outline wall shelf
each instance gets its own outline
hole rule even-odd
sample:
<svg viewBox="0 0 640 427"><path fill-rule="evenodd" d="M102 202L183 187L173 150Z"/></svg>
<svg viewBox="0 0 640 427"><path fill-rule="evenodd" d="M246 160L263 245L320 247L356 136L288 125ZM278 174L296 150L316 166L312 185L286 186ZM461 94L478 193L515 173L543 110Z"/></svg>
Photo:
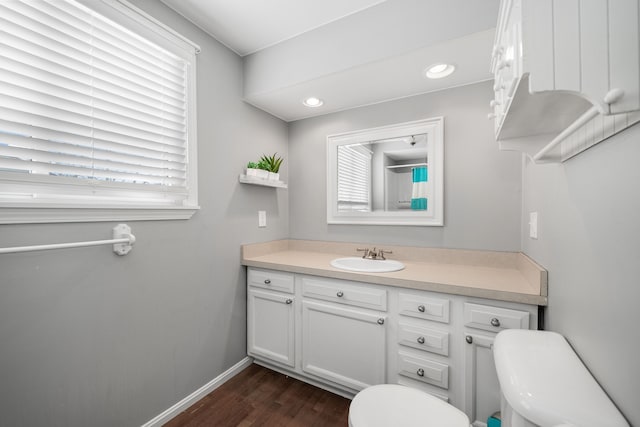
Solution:
<svg viewBox="0 0 640 427"><path fill-rule="evenodd" d="M278 180L277 181L273 180L267 180L259 178L248 176L242 173L239 177L239 182L244 184L248 184L268 187L281 188L287 189L288 188L287 184L282 181Z"/></svg>

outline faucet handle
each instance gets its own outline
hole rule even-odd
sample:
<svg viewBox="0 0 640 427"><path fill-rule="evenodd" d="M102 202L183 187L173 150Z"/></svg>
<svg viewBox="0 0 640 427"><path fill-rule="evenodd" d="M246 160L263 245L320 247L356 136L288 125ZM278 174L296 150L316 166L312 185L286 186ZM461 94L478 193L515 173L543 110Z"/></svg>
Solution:
<svg viewBox="0 0 640 427"><path fill-rule="evenodd" d="M369 256L370 250L369 248L357 248L356 250L360 252L364 252L363 257L361 258L365 258Z"/></svg>
<svg viewBox="0 0 640 427"><path fill-rule="evenodd" d="M389 254L393 253L393 252L389 250L389 251L381 249L379 249L378 252L378 257L384 260L385 258L384 254Z"/></svg>

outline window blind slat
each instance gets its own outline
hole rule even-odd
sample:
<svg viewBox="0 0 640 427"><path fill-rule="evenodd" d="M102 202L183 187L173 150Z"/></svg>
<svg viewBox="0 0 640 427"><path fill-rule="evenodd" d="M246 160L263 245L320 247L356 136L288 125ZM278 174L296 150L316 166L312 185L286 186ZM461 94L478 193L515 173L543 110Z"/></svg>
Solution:
<svg viewBox="0 0 640 427"><path fill-rule="evenodd" d="M55 85L46 83L26 76L11 73L0 68L0 92L15 97L20 97L35 102L41 102L47 99L53 104L58 100L63 103L65 100L72 101L76 109L85 110L87 104L92 103L96 110L118 115L129 123L139 123L149 130L155 130L159 126L163 128L173 136L179 138L183 137L185 129L183 117L181 122L176 122L174 116L159 111L155 115L125 106L93 97Z"/></svg>
<svg viewBox="0 0 640 427"><path fill-rule="evenodd" d="M81 179L100 180L108 182L123 182L141 184L176 186L184 186L185 180L181 178L177 178L169 174L163 175L158 175L146 174L141 171L132 172L107 169L94 164L86 167L81 164L61 164L45 162L41 162L37 160L33 160L26 162L21 159L0 156L0 170L7 170L20 171L30 174L48 175L69 177L73 177Z"/></svg>
<svg viewBox="0 0 640 427"><path fill-rule="evenodd" d="M128 145L118 144L111 141L102 140L69 133L60 133L53 135L47 130L31 126L14 126L10 129L10 125L4 125L8 122L0 120L0 127L8 130L0 133L0 144L21 146L36 149L43 149L37 144L45 144L51 147L51 139L46 139L54 135L56 143L54 148L60 151L73 153L77 150L84 150L88 149L107 152L115 156L125 156L140 161L139 159L146 159L162 161L169 161L185 165L185 150L176 146L174 153L163 150L154 150L150 148Z"/></svg>
<svg viewBox="0 0 640 427"><path fill-rule="evenodd" d="M160 116L169 121L175 123L179 126L184 126L185 112L184 102L175 105L171 105L156 98L149 98L143 95L124 91L111 83L100 81L87 74L47 61L40 60L24 52L14 50L14 51L3 54L0 44L0 69L5 73L6 81L10 81L16 84L23 80L29 79L38 82L42 85L49 85L58 87L62 90L70 90L70 97L73 92L84 94L91 94L97 100L103 100L119 107L133 110L140 114L145 114L151 117Z"/></svg>
<svg viewBox="0 0 640 427"><path fill-rule="evenodd" d="M28 153L32 152L40 158L44 158L45 153L50 153L51 161L63 162L66 158L70 162L78 158L92 159L108 161L123 165L128 164L133 170L137 167L152 169L167 169L184 172L186 168L183 162L174 160L175 158L182 160L180 156L169 158L161 153L154 153L155 157L138 156L109 150L104 150L90 146L85 146L66 144L58 144L55 152L51 152L51 144L34 138L17 135L0 135L0 143L3 147L2 156L14 156L29 159Z"/></svg>
<svg viewBox="0 0 640 427"><path fill-rule="evenodd" d="M371 156L369 152L350 146L340 146L338 150L338 210L370 210Z"/></svg>
<svg viewBox="0 0 640 427"><path fill-rule="evenodd" d="M135 146L178 153L182 152L184 148L179 139L167 136L136 130L128 127L115 125L98 119L70 113L66 116L67 120L64 119L64 111L44 106L33 106L36 112L31 113L25 104L15 101L16 110L0 107L0 113L4 119L9 121L19 119L25 120L25 124L51 130L54 134L69 133L111 141L123 145ZM11 100L11 97L0 96L0 106L5 100Z"/></svg>

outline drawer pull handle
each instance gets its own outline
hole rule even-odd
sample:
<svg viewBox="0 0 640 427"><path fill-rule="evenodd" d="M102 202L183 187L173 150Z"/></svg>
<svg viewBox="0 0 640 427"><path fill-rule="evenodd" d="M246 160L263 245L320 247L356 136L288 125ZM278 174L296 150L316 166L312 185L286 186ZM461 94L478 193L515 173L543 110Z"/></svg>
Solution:
<svg viewBox="0 0 640 427"><path fill-rule="evenodd" d="M468 344L472 344L473 342L473 337L469 335L468 334L465 338L465 339Z"/></svg>
<svg viewBox="0 0 640 427"><path fill-rule="evenodd" d="M492 326L496 327L500 327L500 320L497 318L492 318L490 322Z"/></svg>
<svg viewBox="0 0 640 427"><path fill-rule="evenodd" d="M287 304L292 304L293 300L292 299L288 299L284 302Z"/></svg>
<svg viewBox="0 0 640 427"><path fill-rule="evenodd" d="M270 279L266 279L265 278L264 283L268 285L271 284L271 280Z"/></svg>
<svg viewBox="0 0 640 427"><path fill-rule="evenodd" d="M425 311L425 306L423 305L419 305L418 307L418 311L422 313L426 312Z"/></svg>
<svg viewBox="0 0 640 427"><path fill-rule="evenodd" d="M379 318L377 321L378 324L383 325L385 323L385 319L383 318Z"/></svg>
<svg viewBox="0 0 640 427"><path fill-rule="evenodd" d="M425 342L425 338L422 336L421 336L417 338L417 342L420 344L424 344Z"/></svg>
<svg viewBox="0 0 640 427"><path fill-rule="evenodd" d="M343 297L344 293L342 291L338 291L336 295L338 296L336 297Z"/></svg>
<svg viewBox="0 0 640 427"><path fill-rule="evenodd" d="M425 371L424 373L424 369L420 368L416 372L418 376L423 377L424 377Z"/></svg>

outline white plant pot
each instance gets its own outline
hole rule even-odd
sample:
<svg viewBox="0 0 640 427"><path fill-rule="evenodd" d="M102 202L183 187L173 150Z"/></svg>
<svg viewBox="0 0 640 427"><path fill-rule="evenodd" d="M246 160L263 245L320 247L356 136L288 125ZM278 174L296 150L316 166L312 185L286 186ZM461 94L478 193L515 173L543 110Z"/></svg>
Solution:
<svg viewBox="0 0 640 427"><path fill-rule="evenodd" d="M269 172L268 177L269 180L272 181L278 181L279 179L279 173L277 173Z"/></svg>
<svg viewBox="0 0 640 427"><path fill-rule="evenodd" d="M257 175L256 177L260 179L268 180L269 176L269 172L268 171L259 169L258 171L257 169Z"/></svg>
<svg viewBox="0 0 640 427"><path fill-rule="evenodd" d="M246 176L255 177L259 176L258 175L259 170L254 168L247 168L246 171Z"/></svg>

